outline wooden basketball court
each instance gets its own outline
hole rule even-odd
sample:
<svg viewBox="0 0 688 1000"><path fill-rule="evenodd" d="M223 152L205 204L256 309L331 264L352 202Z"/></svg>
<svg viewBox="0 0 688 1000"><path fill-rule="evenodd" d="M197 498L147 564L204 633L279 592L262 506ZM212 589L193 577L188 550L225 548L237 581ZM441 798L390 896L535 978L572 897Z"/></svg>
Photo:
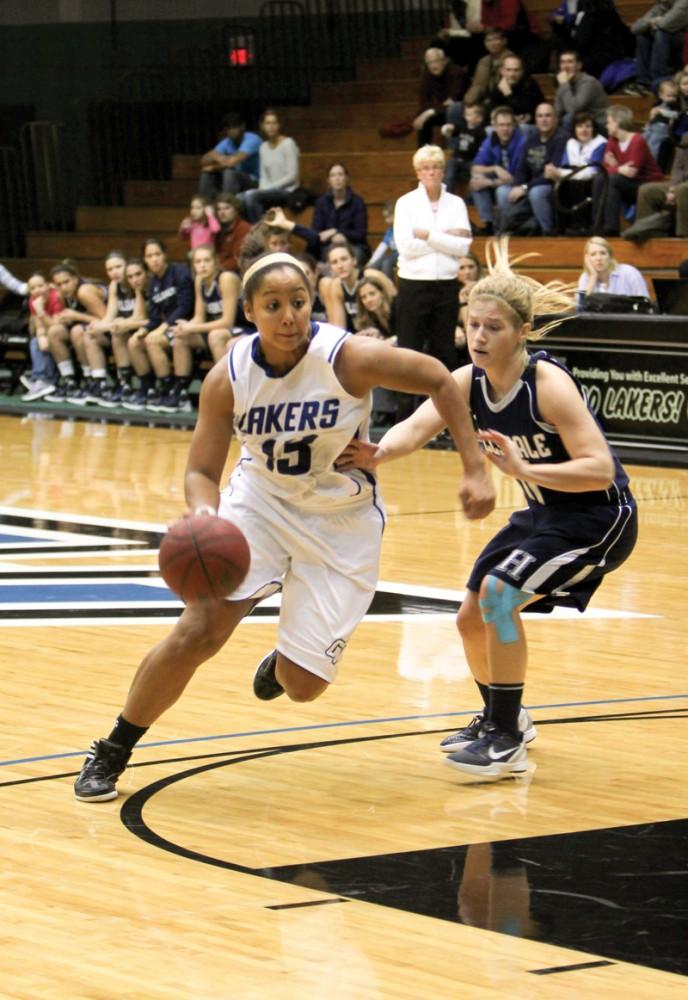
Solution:
<svg viewBox="0 0 688 1000"><path fill-rule="evenodd" d="M156 546L164 526L184 511L182 481L189 431L1 417L0 562L2 940L0 997L14 1000L290 998L600 997L686 996L688 794L684 763L688 749L684 562L688 521L688 471L631 467L632 485L640 504L641 536L632 560L603 584L586 615L528 616L531 670L525 698L538 729L526 776L493 783L476 782L444 765L437 742L472 717L478 703L452 620L476 553L521 499L513 482L500 480L497 511L483 524L465 522L456 500L457 455L426 450L380 471L389 516L378 597L348 648L338 683L315 703L256 702L251 689L253 668L275 641L274 604L248 619L225 650L200 670L183 699L144 737L115 802L86 805L72 799L72 782L90 740L109 732L140 656L166 633L179 609L156 577Z"/></svg>

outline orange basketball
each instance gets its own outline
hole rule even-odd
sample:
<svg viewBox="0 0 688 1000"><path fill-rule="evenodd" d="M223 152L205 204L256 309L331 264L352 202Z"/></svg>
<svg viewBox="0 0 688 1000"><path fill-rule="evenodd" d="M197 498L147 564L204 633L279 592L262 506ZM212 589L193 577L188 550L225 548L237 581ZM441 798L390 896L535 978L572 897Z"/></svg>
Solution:
<svg viewBox="0 0 688 1000"><path fill-rule="evenodd" d="M243 533L231 522L217 516L194 516L185 518L174 523L163 538L159 550L159 566L161 574L168 587L188 604L204 601L222 599L230 595L244 579L250 567L250 550Z"/></svg>

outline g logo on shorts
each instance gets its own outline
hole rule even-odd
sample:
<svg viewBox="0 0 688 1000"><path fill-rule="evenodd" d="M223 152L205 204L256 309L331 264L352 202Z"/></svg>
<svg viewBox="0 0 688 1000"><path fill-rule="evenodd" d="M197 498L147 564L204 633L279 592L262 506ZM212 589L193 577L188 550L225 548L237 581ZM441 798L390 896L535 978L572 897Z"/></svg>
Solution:
<svg viewBox="0 0 688 1000"><path fill-rule="evenodd" d="M325 651L326 656L331 660L332 664L336 666L342 657L347 645L347 640L341 638L332 642L329 647Z"/></svg>

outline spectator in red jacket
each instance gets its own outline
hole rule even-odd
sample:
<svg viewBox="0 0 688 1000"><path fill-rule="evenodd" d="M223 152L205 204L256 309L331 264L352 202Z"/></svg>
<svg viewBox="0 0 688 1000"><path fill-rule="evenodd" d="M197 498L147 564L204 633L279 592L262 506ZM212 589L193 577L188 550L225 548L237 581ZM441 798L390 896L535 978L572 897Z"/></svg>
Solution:
<svg viewBox="0 0 688 1000"><path fill-rule="evenodd" d="M608 181L602 228L602 236L619 236L622 204L635 205L640 184L652 181L662 181L663 174L651 153L643 136L635 131L633 113L629 108L621 105L613 105L608 108L607 119L608 138L603 161L608 177ZM598 175L593 181L593 195L594 217L599 218L597 211L604 188L602 175Z"/></svg>
<svg viewBox="0 0 688 1000"><path fill-rule="evenodd" d="M469 83L467 71L450 60L441 48L428 48L424 55L424 68L420 79L419 92L419 109L413 122L414 127L418 134L418 147L432 143L433 127L440 127L445 124L447 107L462 98L466 91Z"/></svg>
<svg viewBox="0 0 688 1000"><path fill-rule="evenodd" d="M220 224L220 230L215 237L215 243L220 263L221 270L239 273L239 257L243 241L251 228L250 224L240 217L241 202L234 194L219 194L215 201L215 210L217 219Z"/></svg>

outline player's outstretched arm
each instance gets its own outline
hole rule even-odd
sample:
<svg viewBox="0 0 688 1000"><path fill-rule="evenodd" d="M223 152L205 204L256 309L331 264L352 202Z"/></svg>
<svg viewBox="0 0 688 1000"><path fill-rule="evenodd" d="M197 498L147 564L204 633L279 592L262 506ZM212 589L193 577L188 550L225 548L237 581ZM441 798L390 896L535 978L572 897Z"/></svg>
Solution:
<svg viewBox="0 0 688 1000"><path fill-rule="evenodd" d="M185 474L185 496L190 513L218 511L220 484L231 440L234 399L227 367L227 358L223 357L215 365L202 384L199 406L199 415L192 439Z"/></svg>
<svg viewBox="0 0 688 1000"><path fill-rule="evenodd" d="M486 464L473 430L467 404L467 393L437 359L413 351L390 347L383 343L366 338L360 341L350 338L343 347L338 358L337 374L347 391L359 396L376 386L413 394L427 394L430 398L411 418L391 429L382 440L379 457L383 461L409 453L428 441L444 426L448 427L463 461L464 475L458 492L467 518L485 517L494 508L495 494Z"/></svg>

